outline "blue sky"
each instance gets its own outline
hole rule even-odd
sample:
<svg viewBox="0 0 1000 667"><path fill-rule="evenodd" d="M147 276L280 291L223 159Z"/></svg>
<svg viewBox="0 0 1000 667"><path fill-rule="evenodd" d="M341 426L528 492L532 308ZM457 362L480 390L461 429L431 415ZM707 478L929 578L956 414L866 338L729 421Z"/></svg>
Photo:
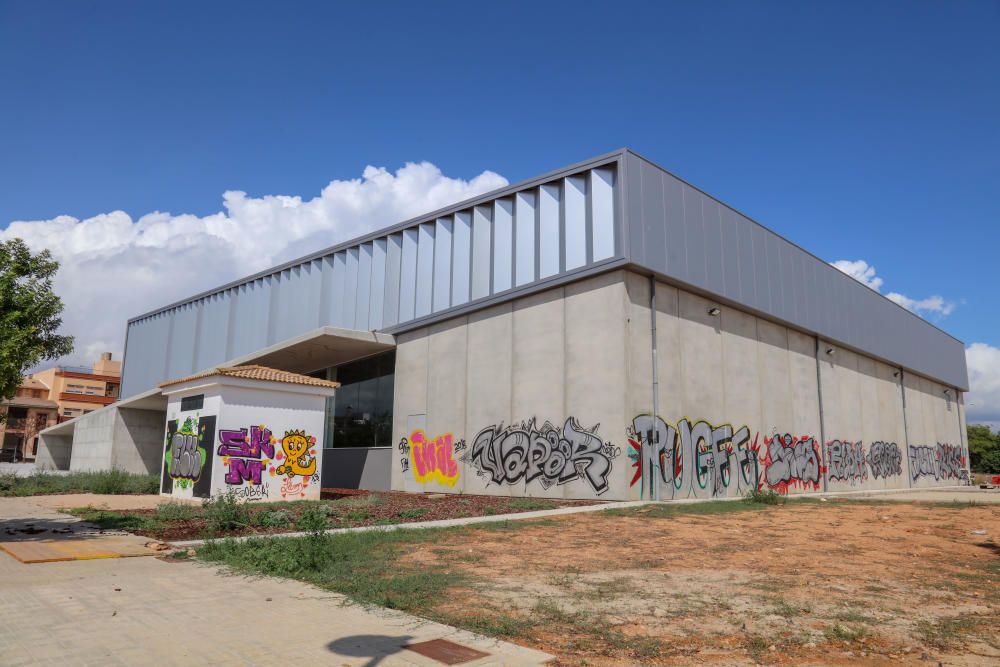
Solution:
<svg viewBox="0 0 1000 667"><path fill-rule="evenodd" d="M429 161L449 178L470 180L488 170L514 181L622 146L629 146L827 260L863 260L876 268L883 290L920 300L937 294L955 307L949 315L927 310L926 316L963 341L1000 347L1000 306L996 265L1000 236L996 202L1000 164L1000 2L468 3L0 2L0 231L16 220L48 220L64 214L80 220L120 210L133 221L154 210L205 217L223 209L223 191L242 190L251 198L282 194L313 198L333 180L359 179L367 164L395 171L408 162Z"/></svg>

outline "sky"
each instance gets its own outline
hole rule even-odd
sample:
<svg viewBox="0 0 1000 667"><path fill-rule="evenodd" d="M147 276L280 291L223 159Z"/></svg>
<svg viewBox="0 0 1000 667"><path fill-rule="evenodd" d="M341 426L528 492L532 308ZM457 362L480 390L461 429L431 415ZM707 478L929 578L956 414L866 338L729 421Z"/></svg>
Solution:
<svg viewBox="0 0 1000 667"><path fill-rule="evenodd" d="M614 2L491 3L61 2L0 0L0 240L20 235L34 248L49 247L63 265L55 286L67 304L64 329L78 337L74 361L86 362L104 348L120 354L127 317L428 210L626 145L932 321L967 344L972 392L967 399L970 421L1000 422L1000 286L995 258L1000 248L1000 215L995 204L1000 166L1000 2Z"/></svg>

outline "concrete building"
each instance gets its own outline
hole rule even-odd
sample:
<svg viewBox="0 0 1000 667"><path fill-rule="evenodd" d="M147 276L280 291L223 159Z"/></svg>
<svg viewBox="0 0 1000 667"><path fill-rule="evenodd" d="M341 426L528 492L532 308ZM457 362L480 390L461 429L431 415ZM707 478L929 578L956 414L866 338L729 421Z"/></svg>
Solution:
<svg viewBox="0 0 1000 667"><path fill-rule="evenodd" d="M80 467L80 444L101 440L102 464L162 460L166 401L159 384L217 366L261 365L340 382L324 413L322 485L442 492L616 499L733 496L758 487L784 493L962 484L969 480L963 394L969 388L963 343L788 241L630 150L620 150L421 216L135 317L128 322L121 403L44 432L45 464ZM150 425L147 433L118 425L138 420Z"/></svg>

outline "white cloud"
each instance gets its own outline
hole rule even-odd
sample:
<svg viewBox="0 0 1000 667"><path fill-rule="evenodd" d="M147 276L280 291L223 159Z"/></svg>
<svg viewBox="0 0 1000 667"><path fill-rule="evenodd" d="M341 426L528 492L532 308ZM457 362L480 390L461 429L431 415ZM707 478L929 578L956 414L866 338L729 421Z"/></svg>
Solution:
<svg viewBox="0 0 1000 667"><path fill-rule="evenodd" d="M889 292L885 296L890 300L918 315L930 314L940 317L950 315L954 310L956 304L938 295L934 295L921 299L915 299L896 292ZM884 282L882 278L877 275L875 267L864 260L838 260L830 264L836 268L876 291L880 292Z"/></svg>
<svg viewBox="0 0 1000 667"><path fill-rule="evenodd" d="M970 391L965 398L968 423L990 423L995 427L1000 426L1000 348L994 347L986 343L977 342L970 345L966 350L966 354L969 373Z"/></svg>
<svg viewBox="0 0 1000 667"><path fill-rule="evenodd" d="M883 280L876 276L875 267L871 266L864 260L837 260L831 264L836 268L847 274L876 291L880 290Z"/></svg>
<svg viewBox="0 0 1000 667"><path fill-rule="evenodd" d="M274 195L251 197L237 190L223 193L223 211L206 216L152 212L135 220L120 210L81 220L67 215L40 221L16 221L0 233L0 241L20 236L34 250L48 248L62 264L54 284L65 305L63 331L76 337L76 350L64 362L89 364L103 351L112 351L120 359L127 318L362 234L506 185L504 177L487 170L470 180L450 178L429 162L409 163L395 172L368 166L360 179L331 181L318 196L305 200L297 196Z"/></svg>

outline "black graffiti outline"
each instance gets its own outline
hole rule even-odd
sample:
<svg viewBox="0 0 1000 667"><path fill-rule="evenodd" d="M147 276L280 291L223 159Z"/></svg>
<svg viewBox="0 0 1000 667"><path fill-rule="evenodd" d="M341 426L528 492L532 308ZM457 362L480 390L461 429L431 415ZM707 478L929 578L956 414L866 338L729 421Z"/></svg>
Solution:
<svg viewBox="0 0 1000 667"><path fill-rule="evenodd" d="M575 417L569 416L561 429L547 421L539 427L534 417L517 425L504 427L502 423L485 427L478 432L471 447L459 460L473 465L478 476L488 478L488 483L505 484L530 483L536 480L546 489L554 485L563 485L580 479L586 481L597 495L601 495L609 489L608 478L612 469L612 462L620 453L620 448L605 442L596 434L600 424L588 429L581 426Z"/></svg>

